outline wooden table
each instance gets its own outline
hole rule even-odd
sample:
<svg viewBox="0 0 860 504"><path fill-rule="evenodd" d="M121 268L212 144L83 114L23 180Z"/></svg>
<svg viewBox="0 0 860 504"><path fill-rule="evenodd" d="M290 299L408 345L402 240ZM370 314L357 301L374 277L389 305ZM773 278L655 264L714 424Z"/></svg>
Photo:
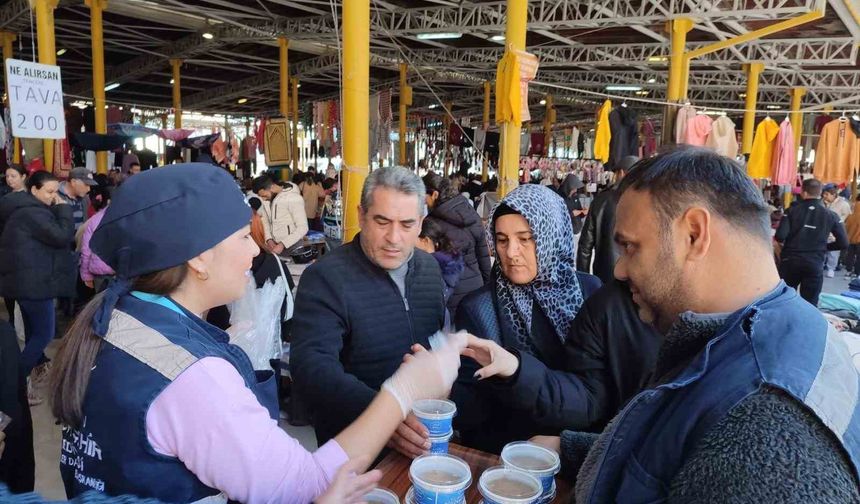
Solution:
<svg viewBox="0 0 860 504"><path fill-rule="evenodd" d="M478 504L482 498L478 490L478 480L485 469L502 464L499 456L461 446L451 443L449 447L449 454L459 457L469 464L472 472L472 482L466 494L466 504ZM376 467L384 473L379 485L392 491L405 503L404 499L407 491L412 484L409 477L409 470L412 460L392 450ZM573 489L562 479L556 478L557 492L553 503L569 503Z"/></svg>

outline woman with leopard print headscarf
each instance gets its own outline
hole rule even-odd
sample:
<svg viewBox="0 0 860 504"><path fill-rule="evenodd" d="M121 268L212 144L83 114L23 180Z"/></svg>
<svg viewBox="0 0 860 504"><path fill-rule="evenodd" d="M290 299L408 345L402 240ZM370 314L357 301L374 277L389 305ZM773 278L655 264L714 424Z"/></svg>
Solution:
<svg viewBox="0 0 860 504"><path fill-rule="evenodd" d="M463 360L463 369L471 368L454 391L454 399L458 406L458 427L466 444L495 452L508 442L523 439L544 432L557 432L559 426L568 427L581 406L571 402L581 397L582 382L568 371L572 368L566 345L569 329L586 297L600 286L598 278L575 271L575 244L570 216L563 199L549 188L537 185L522 185L506 196L495 209L488 224L488 238L496 258L489 284L462 300L455 319L455 326L477 336L464 354L474 360Z"/></svg>

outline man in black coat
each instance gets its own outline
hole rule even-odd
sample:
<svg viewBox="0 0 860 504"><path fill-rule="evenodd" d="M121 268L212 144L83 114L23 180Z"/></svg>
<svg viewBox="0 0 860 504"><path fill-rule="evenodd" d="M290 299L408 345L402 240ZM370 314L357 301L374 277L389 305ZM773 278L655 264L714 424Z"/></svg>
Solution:
<svg viewBox="0 0 860 504"><path fill-rule="evenodd" d="M390 167L376 170L367 178L362 193L360 211L361 233L350 242L328 254L305 271L299 282L292 328L291 371L295 386L294 390L309 407L313 416L318 443L323 444L341 431L365 410L385 380L394 373L414 343L429 348L428 338L443 326L445 314L441 276L437 262L432 256L415 248L421 228L425 190L418 176L403 168ZM411 414L393 436L389 446L407 455L416 456L429 449L428 432Z"/></svg>
<svg viewBox="0 0 860 504"><path fill-rule="evenodd" d="M0 411L11 417L11 422L5 429L5 450L0 449L0 481L6 484L13 493L32 492L34 488L35 468L32 419L27 399L26 382L20 371L19 363L20 353L14 328L5 321L0 321Z"/></svg>
<svg viewBox="0 0 860 504"><path fill-rule="evenodd" d="M615 166L616 178L616 184L609 189L597 195L591 204L580 236L577 252L577 271L592 273L592 257L594 257L593 274L597 276L605 283L609 283L614 279L613 270L618 257L618 252L613 240L616 208L619 198L618 185L628 170L640 159L634 156L626 156Z"/></svg>

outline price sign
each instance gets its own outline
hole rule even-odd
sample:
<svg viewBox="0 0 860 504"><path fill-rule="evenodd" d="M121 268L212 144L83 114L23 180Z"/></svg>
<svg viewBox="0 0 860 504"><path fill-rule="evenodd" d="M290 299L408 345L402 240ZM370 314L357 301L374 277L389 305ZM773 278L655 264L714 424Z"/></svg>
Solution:
<svg viewBox="0 0 860 504"><path fill-rule="evenodd" d="M66 137L63 104L63 97L60 67L12 59L6 59L6 72L8 83L8 91L13 135L22 138L47 138L60 139Z"/></svg>

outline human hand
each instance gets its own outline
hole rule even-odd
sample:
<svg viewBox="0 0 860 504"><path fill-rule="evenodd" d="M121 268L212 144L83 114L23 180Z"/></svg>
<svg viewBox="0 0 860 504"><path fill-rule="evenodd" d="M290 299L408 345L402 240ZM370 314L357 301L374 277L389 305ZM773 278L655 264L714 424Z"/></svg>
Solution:
<svg viewBox="0 0 860 504"><path fill-rule="evenodd" d="M84 281L84 283L88 288L93 289L94 289L94 281L90 280L88 281Z"/></svg>
<svg viewBox="0 0 860 504"><path fill-rule="evenodd" d="M52 203L55 205L66 204L65 200L63 199L59 193L56 193L53 198L53 199Z"/></svg>
<svg viewBox="0 0 860 504"><path fill-rule="evenodd" d="M509 352L493 341L469 335L467 339L467 346L461 353L463 356L471 358L483 367L475 373L475 376L481 380L495 376L506 378L513 376L516 372L519 366L519 360L516 355Z"/></svg>
<svg viewBox="0 0 860 504"><path fill-rule="evenodd" d="M348 504L364 502L364 496L376 487L382 476L381 471L375 470L359 475L356 471L370 462L370 457L366 455L351 460L344 464L338 471L329 489L315 500L315 504Z"/></svg>
<svg viewBox="0 0 860 504"><path fill-rule="evenodd" d="M277 243L274 245L270 246L270 249L274 254L278 255L282 254L285 249L284 245L281 243Z"/></svg>
<svg viewBox="0 0 860 504"><path fill-rule="evenodd" d="M421 423L413 413L409 413L405 421L401 423L387 444L387 447L392 448L410 459L424 454L430 449L429 432L425 426Z"/></svg>
<svg viewBox="0 0 860 504"><path fill-rule="evenodd" d="M531 437L530 442L551 450L557 453L561 454L561 442L559 436L536 436L532 438Z"/></svg>
<svg viewBox="0 0 860 504"><path fill-rule="evenodd" d="M460 353L465 346L466 337L461 336L449 338L449 344L436 351L427 351L419 346L420 350L411 356L407 355L397 372L384 383L382 389L387 391L396 398L400 406L405 419L411 410L413 401L424 399L446 398L457 377L460 361Z"/></svg>

